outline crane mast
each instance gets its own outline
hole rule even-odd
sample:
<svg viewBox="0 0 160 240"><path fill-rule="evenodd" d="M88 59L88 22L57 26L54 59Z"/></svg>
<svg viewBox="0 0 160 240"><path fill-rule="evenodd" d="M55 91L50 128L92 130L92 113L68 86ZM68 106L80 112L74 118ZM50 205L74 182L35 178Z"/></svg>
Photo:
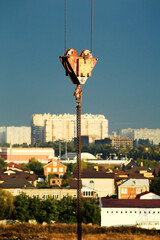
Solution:
<svg viewBox="0 0 160 240"><path fill-rule="evenodd" d="M65 0L65 52L64 56L59 57L62 64L65 70L66 76L70 76L69 77L72 82L72 83L77 85L74 94L76 102L76 106L77 126L77 140L76 144L77 158L77 166L76 170L77 174L77 240L81 240L82 234L82 229L81 225L82 221L81 208L81 190L82 186L81 177L81 113L82 91L82 85L84 85L89 77L91 77L91 73L96 64L98 59L97 58L93 58L92 51L92 44L93 22L93 0L91 0L91 51L86 49L81 51L81 52L78 56L78 54L76 50L72 48L66 49L67 35L67 0Z"/></svg>

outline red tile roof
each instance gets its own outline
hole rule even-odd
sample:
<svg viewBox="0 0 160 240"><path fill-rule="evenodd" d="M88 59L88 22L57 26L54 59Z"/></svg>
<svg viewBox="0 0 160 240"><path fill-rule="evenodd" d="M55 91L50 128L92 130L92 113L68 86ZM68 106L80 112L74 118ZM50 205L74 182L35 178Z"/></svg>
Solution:
<svg viewBox="0 0 160 240"><path fill-rule="evenodd" d="M102 207L105 208L160 208L160 199L129 199L109 199L103 198L101 199Z"/></svg>

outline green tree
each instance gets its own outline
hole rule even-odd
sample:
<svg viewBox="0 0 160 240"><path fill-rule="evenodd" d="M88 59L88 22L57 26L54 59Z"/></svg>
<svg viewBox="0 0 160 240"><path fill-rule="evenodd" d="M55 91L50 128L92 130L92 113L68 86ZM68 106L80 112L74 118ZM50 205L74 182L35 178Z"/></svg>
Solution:
<svg viewBox="0 0 160 240"><path fill-rule="evenodd" d="M75 198L73 198L69 196L65 197L59 202L59 215L58 222L65 223L75 223L77 221L76 214L77 199Z"/></svg>
<svg viewBox="0 0 160 240"><path fill-rule="evenodd" d="M98 224L100 221L100 208L95 204L95 200L93 199L88 199L82 198L82 222L87 224L88 223Z"/></svg>
<svg viewBox="0 0 160 240"><path fill-rule="evenodd" d="M10 192L2 190L0 190L0 217L1 221L3 219L7 219L11 218L14 207L14 202L13 204L14 199L12 194Z"/></svg>
<svg viewBox="0 0 160 240"><path fill-rule="evenodd" d="M25 194L26 193L21 193L21 194L16 196L14 202L15 209L14 210L14 219L17 219L21 221L22 222L28 222L29 219L31 219L29 208L30 206L30 197Z"/></svg>
<svg viewBox="0 0 160 240"><path fill-rule="evenodd" d="M56 221L58 220L59 213L58 208L58 202L57 200L50 197L45 200L41 201L41 208L39 212L39 213L36 218L38 221L38 222L42 223L44 221L48 223L52 222L51 221L51 220Z"/></svg>
<svg viewBox="0 0 160 240"><path fill-rule="evenodd" d="M6 168L7 164L5 160L6 159L4 159L0 157L0 170L2 170L5 166Z"/></svg>
<svg viewBox="0 0 160 240"><path fill-rule="evenodd" d="M28 169L35 172L37 175L43 175L44 172L43 165L40 161L39 163L35 158L31 158L33 159L30 159L28 164L27 165Z"/></svg>
<svg viewBox="0 0 160 240"><path fill-rule="evenodd" d="M150 191L155 193L159 195L160 195L160 180L158 179L152 179L150 186Z"/></svg>

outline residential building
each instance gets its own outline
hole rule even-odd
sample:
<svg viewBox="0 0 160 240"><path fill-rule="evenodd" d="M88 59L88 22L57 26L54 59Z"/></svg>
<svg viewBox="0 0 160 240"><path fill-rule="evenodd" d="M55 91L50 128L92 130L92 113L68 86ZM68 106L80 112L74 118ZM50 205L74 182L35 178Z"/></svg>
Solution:
<svg viewBox="0 0 160 240"><path fill-rule="evenodd" d="M121 199L135 199L136 195L146 191L149 191L149 180L147 179L128 179L130 180L125 180L123 183L118 186L118 198Z"/></svg>
<svg viewBox="0 0 160 240"><path fill-rule="evenodd" d="M21 144L26 143L27 145L31 144L31 127L22 126L20 127L14 126L10 126L8 127L0 127L0 142L1 144L8 143L13 145L14 144Z"/></svg>
<svg viewBox="0 0 160 240"><path fill-rule="evenodd" d="M50 141L53 142L57 140L72 141L76 136L76 115L74 114L40 114L33 114L31 120L31 132L32 144L35 144L37 142L45 143ZM81 131L81 135L84 136L88 136L89 140L90 143L95 141L96 139L100 139L104 138L108 136L108 121L105 117L104 115L103 115L82 114L81 119L81 127L82 125Z"/></svg>
<svg viewBox="0 0 160 240"><path fill-rule="evenodd" d="M66 171L66 166L61 163L60 162L56 160L52 160L52 161L48 163L48 164L44 166L44 175L47 176L50 174L56 175L60 178L62 178Z"/></svg>
<svg viewBox="0 0 160 240"><path fill-rule="evenodd" d="M55 155L55 152L53 148L15 148L9 147L11 148L1 148L0 153L0 157L4 158L7 162L11 162L13 161L16 163L28 163L30 159L34 158L38 161L42 163L48 163L50 159L53 159Z"/></svg>
<svg viewBox="0 0 160 240"><path fill-rule="evenodd" d="M96 192L98 198L99 197L103 197L108 195L112 195L115 193L114 182L114 174L112 173L107 173L104 171L98 171L98 169L86 168L87 169L83 169L81 174L82 186L85 186L91 188ZM76 174L74 174L74 175L76 179Z"/></svg>
<svg viewBox="0 0 160 240"><path fill-rule="evenodd" d="M134 138L132 139L139 141L137 140L142 139L146 140L149 139L150 142L153 142L153 144L158 145L160 142L160 129L146 129L148 128L140 129L133 129L129 128L127 129L122 129L119 131L119 135L122 137L129 137Z"/></svg>
<svg viewBox="0 0 160 240"><path fill-rule="evenodd" d="M150 229L154 228L158 230L160 229L160 199L154 199L150 200L146 199L109 199L103 198L102 197L100 206L101 208L101 226L104 227L109 227L114 226L112 227L123 226L135 226L143 228Z"/></svg>
<svg viewBox="0 0 160 240"><path fill-rule="evenodd" d="M15 184L22 184L20 185L15 185L18 187L23 187L25 185L24 181L19 180L22 179L24 179L29 183L35 187L36 186L38 181L38 177L35 173L31 171L31 172L24 170L23 170L19 168L11 167L6 167L8 168L0 172L0 183L2 188L7 188L8 184L10 187L13 186ZM24 185L23 184L24 182Z"/></svg>
<svg viewBox="0 0 160 240"><path fill-rule="evenodd" d="M62 184L62 178L50 178L50 186L59 186L59 188Z"/></svg>
<svg viewBox="0 0 160 240"><path fill-rule="evenodd" d="M145 191L147 192L144 192L140 194L139 193L136 197L136 199L160 199L160 196L152 192L151 192Z"/></svg>

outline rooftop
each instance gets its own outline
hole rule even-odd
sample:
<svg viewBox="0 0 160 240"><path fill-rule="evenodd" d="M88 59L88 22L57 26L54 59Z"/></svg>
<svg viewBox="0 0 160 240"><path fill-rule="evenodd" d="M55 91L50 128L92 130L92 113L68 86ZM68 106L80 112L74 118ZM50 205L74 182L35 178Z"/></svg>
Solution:
<svg viewBox="0 0 160 240"><path fill-rule="evenodd" d="M102 207L105 208L160 208L160 199L144 199L146 200L138 199L109 199L103 198L101 199Z"/></svg>

